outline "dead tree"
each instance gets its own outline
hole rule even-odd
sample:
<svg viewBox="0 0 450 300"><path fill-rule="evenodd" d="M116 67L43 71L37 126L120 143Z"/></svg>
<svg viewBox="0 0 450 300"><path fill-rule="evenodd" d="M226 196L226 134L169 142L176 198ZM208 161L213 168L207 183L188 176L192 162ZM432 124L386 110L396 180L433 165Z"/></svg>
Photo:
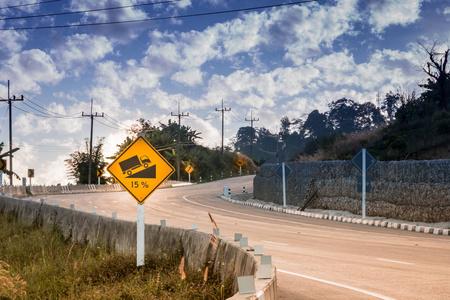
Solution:
<svg viewBox="0 0 450 300"><path fill-rule="evenodd" d="M429 60L422 68L426 74L430 77L430 80L435 82L439 88L439 107L444 110L448 110L447 100L446 81L448 80L449 74L446 69L448 61L448 57L450 52L450 48L448 48L443 52L438 52L438 45L435 41L431 48L427 48L422 44L420 44L424 51L428 54Z"/></svg>

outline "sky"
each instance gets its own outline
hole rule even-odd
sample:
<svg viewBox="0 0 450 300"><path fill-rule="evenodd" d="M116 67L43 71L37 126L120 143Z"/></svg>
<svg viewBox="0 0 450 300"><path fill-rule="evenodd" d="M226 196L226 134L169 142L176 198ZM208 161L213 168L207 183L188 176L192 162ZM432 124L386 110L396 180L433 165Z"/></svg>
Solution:
<svg viewBox="0 0 450 300"><path fill-rule="evenodd" d="M323 0L308 2L272 0L187 0L176 1L149 0L64 0L60 1L32 0L0 0L0 99L8 99L8 79L10 83L10 97L23 95L25 100L12 103L12 146L21 148L14 154L13 169L22 177L27 177L27 169L35 169L32 184L48 185L74 183L73 179L68 178L65 161L73 151L84 150L90 131L91 100L94 112L104 116L94 118L93 128L94 144L104 136L104 157L112 156L127 135L127 129L139 119L149 120L155 125L179 118L170 115L180 112L190 115L181 118L181 123L201 133L200 143L209 147L221 146L221 113L215 110L223 107L232 109L225 112L225 144L229 144L241 126L250 126L250 118L258 119L253 124L277 132L282 117L305 118L312 110L327 111L327 104L344 97L360 103L371 102L377 105L377 94L382 96L391 91L422 92L418 85L427 79L421 68L427 58L420 44L430 47L434 42L450 45L450 2L441 0ZM9 150L9 104L3 100L0 104L0 141L5 143L4 151ZM13 184L22 184L16 178Z"/></svg>

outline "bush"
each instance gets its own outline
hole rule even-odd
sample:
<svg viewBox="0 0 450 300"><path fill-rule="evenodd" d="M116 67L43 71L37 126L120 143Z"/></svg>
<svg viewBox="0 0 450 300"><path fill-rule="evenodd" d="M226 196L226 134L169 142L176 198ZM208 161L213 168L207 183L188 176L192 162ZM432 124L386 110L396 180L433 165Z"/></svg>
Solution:
<svg viewBox="0 0 450 300"><path fill-rule="evenodd" d="M449 134L450 132L450 113L446 112L448 111L437 111L433 116L432 121L433 128L438 135L442 135Z"/></svg>

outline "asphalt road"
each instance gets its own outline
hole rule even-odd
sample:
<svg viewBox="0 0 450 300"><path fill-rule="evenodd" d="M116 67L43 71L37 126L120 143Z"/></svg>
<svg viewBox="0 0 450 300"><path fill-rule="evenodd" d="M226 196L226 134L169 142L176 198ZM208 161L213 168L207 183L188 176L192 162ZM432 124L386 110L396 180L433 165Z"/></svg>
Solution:
<svg viewBox="0 0 450 300"><path fill-rule="evenodd" d="M271 255L273 264L278 268L278 299L450 299L450 287L448 283L450 272L450 237L411 232L394 229L315 219L263 210L247 206L231 204L217 196L223 192L223 185L231 186L232 193L240 192L244 184L248 193L252 191L253 176L241 177L197 185L157 190L145 203L145 223L159 224L161 219L166 220L168 226L191 228L193 223L198 223L199 230L212 232L212 226L207 213L210 212L220 227L220 235L233 239L235 233L241 233L249 239L249 245L264 245L264 255ZM126 192L39 196L51 204L58 200L60 206L68 207L74 203L75 209L91 212L95 207L97 214L110 216L114 212L122 219L135 220L137 202Z"/></svg>

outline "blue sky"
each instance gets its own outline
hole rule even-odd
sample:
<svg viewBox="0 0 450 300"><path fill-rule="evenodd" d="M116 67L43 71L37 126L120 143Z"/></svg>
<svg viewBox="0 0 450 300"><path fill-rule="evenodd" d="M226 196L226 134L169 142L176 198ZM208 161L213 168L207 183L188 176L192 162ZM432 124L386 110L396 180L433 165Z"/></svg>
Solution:
<svg viewBox="0 0 450 300"><path fill-rule="evenodd" d="M68 183L64 161L72 151L83 149L90 132L90 120L81 113L90 113L90 100L94 102L93 112L105 113L105 118L94 118L94 141L105 136L105 156L112 155L126 136L126 129L142 117L155 123L168 121L171 112L176 113L179 102L182 112L189 112L189 117L182 118L182 123L202 133L204 145L214 147L221 144L221 115L213 110L221 107L222 98L231 112L225 112L225 143L229 142L240 127L249 125L244 118L260 118L254 125L276 131L282 117L303 118L314 109L325 112L329 102L345 97L361 102L371 101L376 104L377 95L397 90L422 92L417 85L427 79L419 67L427 60L418 43L430 45L435 41L448 45L450 41L450 2L439 0L363 0L322 1L256 10L206 16L110 25L61 28L54 27L79 24L118 22L223 11L292 2L273 0L185 0L142 6L150 1L131 0L117 1L66 0L51 2L39 0L0 1L0 98L7 98L7 80L11 85L11 95L24 95L25 102L15 102L13 108L13 146L22 148L14 156L14 170L23 178L28 168L35 169L34 184ZM8 147L8 105L3 101L0 105L0 139ZM124 9L85 12L89 10L128 5L135 5ZM84 10L78 14L55 15L51 14ZM6 7L36 3L44 3L13 8ZM53 27L46 29L21 29L19 28ZM45 15L35 19L26 16Z"/></svg>

